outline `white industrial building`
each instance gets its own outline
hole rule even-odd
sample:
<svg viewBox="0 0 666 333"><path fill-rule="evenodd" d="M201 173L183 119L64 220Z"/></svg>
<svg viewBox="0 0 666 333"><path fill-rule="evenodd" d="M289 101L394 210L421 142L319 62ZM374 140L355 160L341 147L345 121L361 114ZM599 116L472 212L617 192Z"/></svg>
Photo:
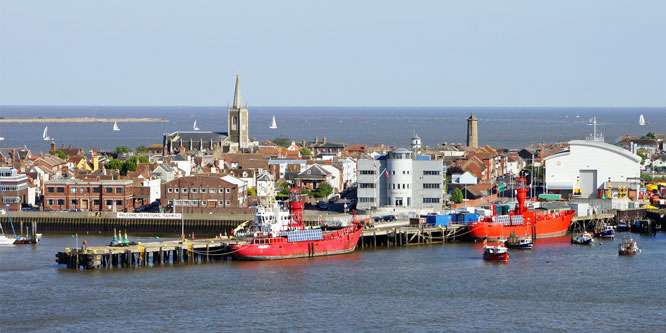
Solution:
<svg viewBox="0 0 666 333"><path fill-rule="evenodd" d="M580 194L573 197L592 198L597 197L599 189L606 189L610 187L615 189L619 186L626 186L634 189L640 176L640 157L620 147L597 140L587 139L589 140L574 140L569 142L569 149L552 155L545 158L545 172L544 179L547 193L560 193L565 198L571 197L576 189L580 189Z"/></svg>

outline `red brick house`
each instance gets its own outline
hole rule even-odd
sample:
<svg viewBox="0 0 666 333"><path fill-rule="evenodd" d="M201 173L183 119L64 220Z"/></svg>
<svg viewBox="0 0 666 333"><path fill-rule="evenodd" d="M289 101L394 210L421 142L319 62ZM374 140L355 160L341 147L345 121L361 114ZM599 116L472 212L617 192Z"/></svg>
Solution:
<svg viewBox="0 0 666 333"><path fill-rule="evenodd" d="M162 206L168 211L176 213L248 213L247 204L247 187L245 183L239 179L232 176L223 176L211 174L209 175L196 175L178 178L166 183L162 184Z"/></svg>
<svg viewBox="0 0 666 333"><path fill-rule="evenodd" d="M77 210L95 212L99 211L104 212L127 212L133 210L133 182L130 180L102 180L88 181L76 179L69 179L65 180L57 180L45 182L44 203L44 210Z"/></svg>

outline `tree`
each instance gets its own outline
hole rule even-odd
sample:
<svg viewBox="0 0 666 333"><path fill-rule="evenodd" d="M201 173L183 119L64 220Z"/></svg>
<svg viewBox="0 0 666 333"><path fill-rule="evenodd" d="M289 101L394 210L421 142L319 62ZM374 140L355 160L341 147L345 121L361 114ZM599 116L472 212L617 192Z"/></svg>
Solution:
<svg viewBox="0 0 666 333"><path fill-rule="evenodd" d="M641 165L644 165L646 159L646 155L643 152L639 151L638 150L637 155L641 157Z"/></svg>
<svg viewBox="0 0 666 333"><path fill-rule="evenodd" d="M122 166L120 173L122 175L126 175L128 171L136 171L137 169L137 160L135 159L129 159L123 163Z"/></svg>
<svg viewBox="0 0 666 333"><path fill-rule="evenodd" d="M652 132L648 132L647 134L642 137L641 138L641 139L646 140L656 140L656 137L654 133Z"/></svg>
<svg viewBox="0 0 666 333"><path fill-rule="evenodd" d="M329 184L325 182L323 182L317 187L317 191L315 193L315 197L320 197L318 198L326 197L333 193L333 187Z"/></svg>
<svg viewBox="0 0 666 333"><path fill-rule="evenodd" d="M300 154L303 156L311 156L312 154L310 150L306 147L304 147L300 149Z"/></svg>
<svg viewBox="0 0 666 333"><path fill-rule="evenodd" d="M256 189L254 188L248 188L247 192L247 196L251 197L256 196Z"/></svg>
<svg viewBox="0 0 666 333"><path fill-rule="evenodd" d="M452 193L451 198L451 199L454 203L458 204L463 202L464 198L462 191L458 188L455 188Z"/></svg>
<svg viewBox="0 0 666 333"><path fill-rule="evenodd" d="M144 145L138 145L140 146L136 147L136 152L139 153L148 153L149 151L148 152L148 147Z"/></svg>
<svg viewBox="0 0 666 333"><path fill-rule="evenodd" d="M446 173L449 176L455 174L462 174L465 172L458 166L452 166L447 168Z"/></svg>
<svg viewBox="0 0 666 333"><path fill-rule="evenodd" d="M279 137L272 140L276 145L283 147L287 147L291 145L291 139L287 137Z"/></svg>
<svg viewBox="0 0 666 333"><path fill-rule="evenodd" d="M126 146L117 146L115 150L118 153L125 153L133 151L128 147Z"/></svg>
<svg viewBox="0 0 666 333"><path fill-rule="evenodd" d="M56 155L60 158L62 159L66 159L67 157L65 153L61 150L55 150L48 153L51 155Z"/></svg>
<svg viewBox="0 0 666 333"><path fill-rule="evenodd" d="M117 159L112 159L106 163L105 166L106 169L114 169L119 170L122 168L123 164L124 163Z"/></svg>
<svg viewBox="0 0 666 333"><path fill-rule="evenodd" d="M139 163L149 163L149 159L147 157L143 156L134 156L127 160L130 161L131 161L136 164Z"/></svg>

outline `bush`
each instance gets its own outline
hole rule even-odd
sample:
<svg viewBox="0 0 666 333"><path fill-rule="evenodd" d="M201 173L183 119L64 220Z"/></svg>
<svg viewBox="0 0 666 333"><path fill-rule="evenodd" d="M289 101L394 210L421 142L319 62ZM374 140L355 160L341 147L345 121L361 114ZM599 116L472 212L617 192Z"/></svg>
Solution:
<svg viewBox="0 0 666 333"><path fill-rule="evenodd" d="M48 153L51 155L56 155L60 158L63 159L67 159L67 157L65 153L61 150L55 150Z"/></svg>
<svg viewBox="0 0 666 333"><path fill-rule="evenodd" d="M457 189L454 189L451 196L451 200L455 203L458 204L463 202L464 198L464 196L462 192L459 188L455 188Z"/></svg>
<svg viewBox="0 0 666 333"><path fill-rule="evenodd" d="M300 149L300 154L303 156L311 156L312 154L310 150L308 148L304 147Z"/></svg>
<svg viewBox="0 0 666 333"><path fill-rule="evenodd" d="M128 147L126 146L117 146L115 150L118 153L125 153L133 151Z"/></svg>
<svg viewBox="0 0 666 333"><path fill-rule="evenodd" d="M327 183L322 183L317 187L317 191L315 193L315 197L319 198L326 197L333 193L333 189L331 185Z"/></svg>
<svg viewBox="0 0 666 333"><path fill-rule="evenodd" d="M247 192L247 196L251 197L256 196L256 189L254 188L248 188Z"/></svg>
<svg viewBox="0 0 666 333"><path fill-rule="evenodd" d="M148 147L147 147L144 145L138 145L140 146L136 147L136 152L139 153L148 153L149 151L148 152Z"/></svg>
<svg viewBox="0 0 666 333"><path fill-rule="evenodd" d="M276 138L272 141L277 145L283 147L287 147L291 145L291 139L286 137L279 137L277 138Z"/></svg>

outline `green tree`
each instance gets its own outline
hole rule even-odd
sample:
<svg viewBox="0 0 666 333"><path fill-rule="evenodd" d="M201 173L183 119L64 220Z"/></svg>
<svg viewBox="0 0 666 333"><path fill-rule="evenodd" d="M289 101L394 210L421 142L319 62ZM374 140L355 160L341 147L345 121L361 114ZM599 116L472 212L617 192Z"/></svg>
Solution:
<svg viewBox="0 0 666 333"><path fill-rule="evenodd" d="M123 164L124 163L117 159L112 159L106 163L105 166L106 169L114 169L119 170L122 168Z"/></svg>
<svg viewBox="0 0 666 333"><path fill-rule="evenodd" d="M643 152L639 151L638 150L637 155L641 157L641 165L644 165L646 159L646 155Z"/></svg>
<svg viewBox="0 0 666 333"><path fill-rule="evenodd" d="M144 145L138 145L140 146L136 147L136 152L139 153L148 153L149 151L148 152L148 147Z"/></svg>
<svg viewBox="0 0 666 333"><path fill-rule="evenodd" d="M256 189L254 188L248 188L247 192L247 196L251 197L256 196Z"/></svg>
<svg viewBox="0 0 666 333"><path fill-rule="evenodd" d="M280 137L273 139L273 141L276 145L283 147L288 147L291 143L291 139L287 137Z"/></svg>
<svg viewBox="0 0 666 333"><path fill-rule="evenodd" d="M452 193L451 198L451 199L454 203L458 204L463 202L464 198L462 191L458 188L455 188Z"/></svg>
<svg viewBox="0 0 666 333"><path fill-rule="evenodd" d="M117 154L118 153L125 153L133 151L128 147L126 146L117 146L115 150Z"/></svg>
<svg viewBox="0 0 666 333"><path fill-rule="evenodd" d="M300 154L303 156L311 156L312 154L310 150L306 147L304 147L300 149Z"/></svg>
<svg viewBox="0 0 666 333"><path fill-rule="evenodd" d="M641 139L648 140L656 140L656 137L654 133L652 132L648 132L647 134L641 137Z"/></svg>
<svg viewBox="0 0 666 333"><path fill-rule="evenodd" d="M130 161L131 161L136 164L139 163L149 163L149 159L147 157L143 156L134 156L127 160Z"/></svg>
<svg viewBox="0 0 666 333"><path fill-rule="evenodd" d="M137 169L137 164L136 159L129 159L123 163L121 169L120 174L122 175L126 175L128 171L136 171Z"/></svg>
<svg viewBox="0 0 666 333"><path fill-rule="evenodd" d="M55 150L48 153L51 155L56 155L60 158L62 159L66 159L67 157L65 153L61 150Z"/></svg>
<svg viewBox="0 0 666 333"><path fill-rule="evenodd" d="M325 182L320 184L319 185L315 193L315 197L322 198L322 197L326 197L333 193L333 187L329 184Z"/></svg>

